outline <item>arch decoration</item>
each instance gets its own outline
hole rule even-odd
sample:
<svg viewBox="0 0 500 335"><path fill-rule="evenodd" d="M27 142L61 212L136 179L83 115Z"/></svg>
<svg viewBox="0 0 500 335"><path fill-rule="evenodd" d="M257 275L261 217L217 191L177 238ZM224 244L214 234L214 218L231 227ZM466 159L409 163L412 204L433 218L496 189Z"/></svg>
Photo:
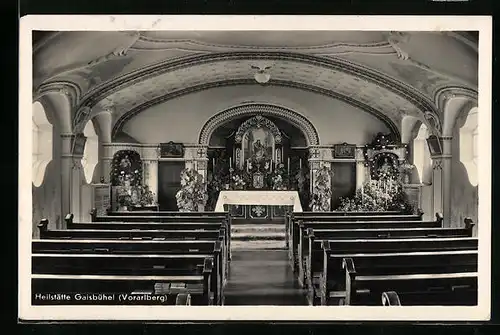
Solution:
<svg viewBox="0 0 500 335"><path fill-rule="evenodd" d="M261 115L258 115L254 117L247 120L242 124L240 126L235 136L235 143L241 143L245 134L249 129L254 128L260 128L264 127L268 129L274 137L276 144L281 143L282 136L280 131L274 123Z"/></svg>
<svg viewBox="0 0 500 335"><path fill-rule="evenodd" d="M212 133L219 127L232 119L243 116L248 115L254 116L256 114L263 116L267 115L272 116L286 120L295 126L303 132L309 145L319 145L319 135L313 124L302 115L290 109L280 106L269 104L257 104L253 103L249 104L241 105L227 109L213 116L205 123L200 132L198 143L202 145L208 145ZM256 120L249 122L258 122Z"/></svg>

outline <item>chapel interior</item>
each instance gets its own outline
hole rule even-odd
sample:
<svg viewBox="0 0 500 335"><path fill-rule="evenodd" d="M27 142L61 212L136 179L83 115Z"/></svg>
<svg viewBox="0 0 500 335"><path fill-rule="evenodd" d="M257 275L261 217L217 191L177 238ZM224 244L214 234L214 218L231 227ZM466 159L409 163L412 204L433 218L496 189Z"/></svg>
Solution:
<svg viewBox="0 0 500 335"><path fill-rule="evenodd" d="M56 31L35 31L33 35L32 182L32 237L40 238L39 223L48 220L48 229L67 229L67 215L72 213L74 222L92 222L91 210L105 216L107 212L154 211L216 211L221 191L251 197L252 192L296 191L302 211L332 212L362 206L364 210L402 210L422 214L422 220L431 221L441 212L443 228L462 228L467 220L474 223L473 237L477 235L478 219L478 32L441 31L437 32L353 31ZM285 218L290 207L274 204L262 198L248 204L228 206L232 220L231 235L231 269L226 289L226 304L260 304L265 295L268 304L307 304L295 286L293 270L288 266ZM197 180L201 199L197 204L191 189L182 193L190 178ZM385 202L365 200L378 197L374 192L389 194ZM397 202L391 198L393 190L405 199ZM388 182L382 181L385 173L398 176Z"/></svg>

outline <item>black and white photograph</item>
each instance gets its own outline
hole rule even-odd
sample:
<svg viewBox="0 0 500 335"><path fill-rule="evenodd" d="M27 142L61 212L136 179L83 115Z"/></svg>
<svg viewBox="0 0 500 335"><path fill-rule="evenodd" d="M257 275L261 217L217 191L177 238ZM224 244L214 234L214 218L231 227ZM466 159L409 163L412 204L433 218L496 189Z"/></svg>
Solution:
<svg viewBox="0 0 500 335"><path fill-rule="evenodd" d="M491 17L360 16L115 16L28 16L20 19L19 206L19 318L27 320L388 320L471 321L489 319L491 287Z"/></svg>

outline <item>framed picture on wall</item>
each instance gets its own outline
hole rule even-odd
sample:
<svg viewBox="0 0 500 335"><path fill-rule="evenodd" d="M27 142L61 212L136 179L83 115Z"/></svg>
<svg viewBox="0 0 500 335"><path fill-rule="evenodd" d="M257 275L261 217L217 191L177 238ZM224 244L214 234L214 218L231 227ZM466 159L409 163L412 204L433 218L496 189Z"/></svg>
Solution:
<svg viewBox="0 0 500 335"><path fill-rule="evenodd" d="M355 153L356 145L353 144L343 143L341 144L334 145L333 153L333 157L335 158L348 159L354 159L355 157Z"/></svg>
<svg viewBox="0 0 500 335"><path fill-rule="evenodd" d="M172 142L164 143L160 144L160 154L161 158L182 158L184 155L184 148L182 143L175 143L171 141Z"/></svg>

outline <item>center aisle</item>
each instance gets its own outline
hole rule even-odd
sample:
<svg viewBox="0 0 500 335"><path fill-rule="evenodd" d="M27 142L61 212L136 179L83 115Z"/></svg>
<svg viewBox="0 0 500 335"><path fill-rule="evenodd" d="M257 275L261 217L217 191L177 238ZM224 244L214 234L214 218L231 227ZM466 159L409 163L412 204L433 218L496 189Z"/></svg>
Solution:
<svg viewBox="0 0 500 335"><path fill-rule="evenodd" d="M227 285L225 289L225 305L307 305L306 299L302 289L300 289L296 281L292 270L289 264L288 255L286 250L235 250L232 254L232 258L229 276Z"/></svg>

